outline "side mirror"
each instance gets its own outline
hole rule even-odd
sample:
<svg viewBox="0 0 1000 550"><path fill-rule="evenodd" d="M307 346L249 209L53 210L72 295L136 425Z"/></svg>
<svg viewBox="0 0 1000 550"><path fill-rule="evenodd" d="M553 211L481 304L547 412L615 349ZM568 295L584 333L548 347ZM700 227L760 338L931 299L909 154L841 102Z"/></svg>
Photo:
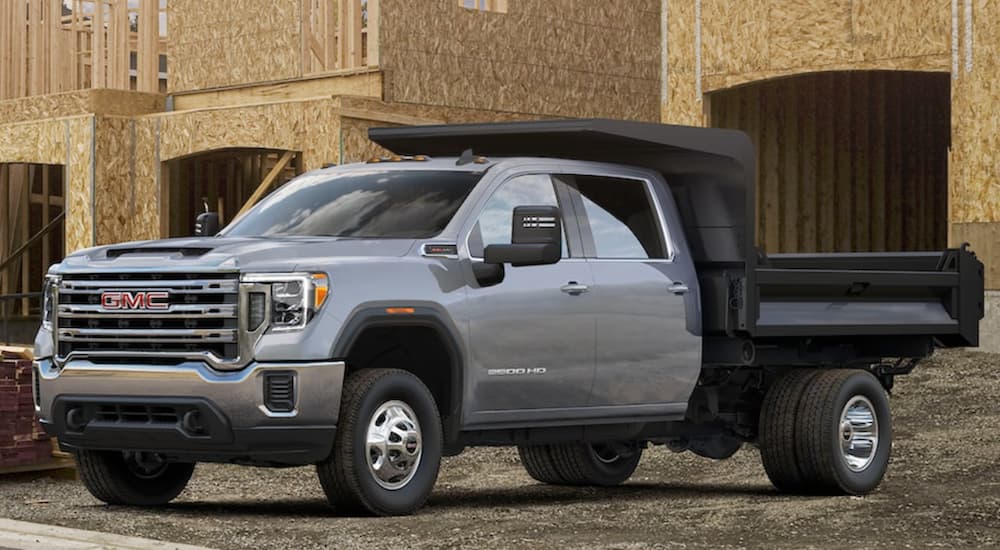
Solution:
<svg viewBox="0 0 1000 550"><path fill-rule="evenodd" d="M195 229L195 236L215 236L219 231L220 227L219 214L212 212L205 212L196 216Z"/></svg>
<svg viewBox="0 0 1000 550"><path fill-rule="evenodd" d="M562 235L561 214L558 207L550 206L518 206L513 211L511 244L489 245L484 249L484 262L488 264L504 264L509 263L515 266L547 265L557 263L562 256Z"/></svg>

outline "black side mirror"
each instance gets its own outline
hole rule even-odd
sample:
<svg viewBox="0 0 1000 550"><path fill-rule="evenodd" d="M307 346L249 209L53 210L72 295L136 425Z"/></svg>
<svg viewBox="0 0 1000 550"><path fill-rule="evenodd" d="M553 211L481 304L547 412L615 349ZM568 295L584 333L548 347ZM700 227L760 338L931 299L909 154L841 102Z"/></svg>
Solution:
<svg viewBox="0 0 1000 550"><path fill-rule="evenodd" d="M220 231L220 225L219 214L212 212L205 212L198 215L195 224L195 236L214 236Z"/></svg>
<svg viewBox="0 0 1000 550"><path fill-rule="evenodd" d="M484 251L484 262L488 264L504 264L509 263L515 266L547 265L557 263L562 256L562 235L561 214L558 207L550 206L518 206L513 212L511 245L488 245Z"/></svg>

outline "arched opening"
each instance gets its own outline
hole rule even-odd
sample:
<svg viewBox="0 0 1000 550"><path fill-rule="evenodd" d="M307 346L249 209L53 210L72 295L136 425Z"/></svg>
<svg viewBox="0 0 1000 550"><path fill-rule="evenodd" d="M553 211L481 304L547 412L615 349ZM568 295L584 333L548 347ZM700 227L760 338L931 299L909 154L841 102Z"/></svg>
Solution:
<svg viewBox="0 0 1000 550"><path fill-rule="evenodd" d="M275 149L233 148L205 152L167 161L163 167L167 199L163 204L161 232L168 237L192 236L196 216L207 208L219 214L222 225L229 223L249 201L256 202L269 192L302 172L301 153Z"/></svg>
<svg viewBox="0 0 1000 550"><path fill-rule="evenodd" d="M65 252L65 234L64 211L65 202L64 167L60 165L22 163L0 163L0 342L31 342L37 329L41 304L41 292L45 274L51 264L61 260Z"/></svg>
<svg viewBox="0 0 1000 550"><path fill-rule="evenodd" d="M710 126L741 129L749 134L758 150L757 209L757 243L768 252L900 251L940 249L947 245L948 150L950 143L950 80L947 73L884 71L842 71L807 74L741 86L708 94Z"/></svg>

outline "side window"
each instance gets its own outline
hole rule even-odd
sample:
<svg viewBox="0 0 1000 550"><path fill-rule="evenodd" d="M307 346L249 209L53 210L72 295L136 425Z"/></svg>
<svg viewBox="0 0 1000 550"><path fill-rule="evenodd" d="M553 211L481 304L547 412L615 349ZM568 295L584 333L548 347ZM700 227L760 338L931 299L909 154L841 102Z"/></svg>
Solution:
<svg viewBox="0 0 1000 550"><path fill-rule="evenodd" d="M660 226L644 182L639 180L592 176L575 176L576 188L581 196L596 250L596 257L611 259L663 259L668 257L665 248Z"/></svg>
<svg viewBox="0 0 1000 550"><path fill-rule="evenodd" d="M533 174L514 177L504 182L488 200L469 238L470 255L481 259L485 246L492 244L509 244L511 240L511 229L513 218L513 209L518 206L532 205L547 206L559 206L553 182L551 176L543 174ZM564 222L562 252L562 258L569 257L565 234L565 220Z"/></svg>

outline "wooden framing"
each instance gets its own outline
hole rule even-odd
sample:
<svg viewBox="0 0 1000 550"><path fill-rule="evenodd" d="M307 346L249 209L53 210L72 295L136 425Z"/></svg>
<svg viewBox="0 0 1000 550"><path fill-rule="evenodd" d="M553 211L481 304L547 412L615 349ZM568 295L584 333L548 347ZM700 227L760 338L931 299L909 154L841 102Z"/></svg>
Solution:
<svg viewBox="0 0 1000 550"><path fill-rule="evenodd" d="M303 75L316 74L338 70L354 69L379 65L378 27L380 12L379 0L303 0L302 33Z"/></svg>
<svg viewBox="0 0 1000 550"><path fill-rule="evenodd" d="M160 0L140 0L136 7L129 7L128 0L71 0L65 6L63 0L0 0L0 99L6 99L91 88L160 92L166 89L160 73L160 56L166 54L166 36ZM136 68L131 67L133 54L136 59Z"/></svg>
<svg viewBox="0 0 1000 550"><path fill-rule="evenodd" d="M43 164L18 164L0 164L0 295L23 294L40 291L42 279L49 265L62 256L65 247L63 225L65 213L65 189L63 167ZM31 313L31 301L26 298L19 301L19 307L13 311L14 315L27 315Z"/></svg>

